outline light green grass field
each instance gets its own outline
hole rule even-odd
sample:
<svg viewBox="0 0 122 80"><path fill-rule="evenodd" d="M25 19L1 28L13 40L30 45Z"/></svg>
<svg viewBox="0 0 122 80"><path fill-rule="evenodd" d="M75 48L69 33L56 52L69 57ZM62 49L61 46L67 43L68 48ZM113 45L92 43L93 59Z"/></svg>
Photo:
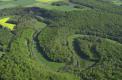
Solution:
<svg viewBox="0 0 122 80"><path fill-rule="evenodd" d="M37 1L49 3L60 1L66 1L64 0L35 0Z"/></svg>
<svg viewBox="0 0 122 80"><path fill-rule="evenodd" d="M112 0L112 3L118 5L122 5L122 1L120 0Z"/></svg>
<svg viewBox="0 0 122 80"><path fill-rule="evenodd" d="M102 1L106 1L119 6L122 5L122 0L104 0Z"/></svg>
<svg viewBox="0 0 122 80"><path fill-rule="evenodd" d="M21 6L24 7L37 7L44 8L49 10L53 10L66 11L79 10L81 9L74 8L71 6L52 6L51 3L59 1L66 1L66 2L69 0L16 0L18 1L12 0L0 0L0 9L8 8Z"/></svg>
<svg viewBox="0 0 122 80"><path fill-rule="evenodd" d="M38 7L47 9L52 10L56 10L65 11L78 10L80 10L75 8L74 8L70 6L52 6L51 3L59 1L68 1L66 0L16 0L18 1L12 0L0 0L0 9L8 8L21 6L22 7Z"/></svg>

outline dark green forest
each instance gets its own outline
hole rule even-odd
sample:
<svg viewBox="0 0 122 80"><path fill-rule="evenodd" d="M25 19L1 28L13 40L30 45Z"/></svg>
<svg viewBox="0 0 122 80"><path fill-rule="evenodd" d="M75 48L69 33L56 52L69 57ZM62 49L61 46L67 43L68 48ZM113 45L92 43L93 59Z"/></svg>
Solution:
<svg viewBox="0 0 122 80"><path fill-rule="evenodd" d="M36 7L22 7L22 6L11 8L0 9L0 19L8 16L12 18L7 22L11 23L16 24L15 30L14 31L4 28L0 25L0 80L121 80L122 78L122 5L116 5L109 2L105 2L104 0L69 0L69 2L63 2L61 1L52 3L52 5L59 6L65 5L68 6L72 5L79 10L64 11L56 10L50 10L42 8Z"/></svg>

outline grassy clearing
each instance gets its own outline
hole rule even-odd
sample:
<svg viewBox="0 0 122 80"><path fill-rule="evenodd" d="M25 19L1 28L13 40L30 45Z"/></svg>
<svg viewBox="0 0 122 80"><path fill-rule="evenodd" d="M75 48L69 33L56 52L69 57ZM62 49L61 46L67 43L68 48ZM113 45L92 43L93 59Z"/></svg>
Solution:
<svg viewBox="0 0 122 80"><path fill-rule="evenodd" d="M61 1L65 1L63 0L28 0L30 1L26 0L27 1L23 0L18 0L16 1L10 0L8 1L1 1L0 4L0 9L8 8L21 6L24 7L38 7L47 9L52 10L66 11L76 10L80 10L81 9L77 9L70 6L52 6L51 4L52 2Z"/></svg>
<svg viewBox="0 0 122 80"><path fill-rule="evenodd" d="M64 66L64 64L62 63L51 62L45 59L41 54L39 51L37 51L37 49L36 49L36 45L34 41L30 42L34 44L30 44L30 48L31 50L30 51L32 51L31 53L36 53L33 55L35 59L40 63L43 64L46 68L51 69L57 71L58 69ZM36 27L36 29L37 31L36 31L37 33L35 33L35 34L38 34L38 32L40 32L40 29L42 31L46 27L46 24L45 23L41 23L39 22L37 25L38 27ZM31 36L34 37L34 36ZM41 27L40 26L41 26ZM34 33L33 33L34 34Z"/></svg>
<svg viewBox="0 0 122 80"><path fill-rule="evenodd" d="M31 68L34 70L40 71L40 73L44 74L42 75L47 75L49 71L49 74L57 75L62 77L66 76L66 78L64 80L80 80L73 75L68 73L63 73L63 72L61 73L54 71L53 68L57 68L53 66L58 66L54 64L56 63L51 63L45 60L44 59L45 58L41 57L40 58L39 56L41 64L37 65L38 62L37 62L34 60L28 57L30 54L30 50L29 52L27 45L29 44L26 44L28 39L30 42L32 38L34 33L35 33L34 29L29 28L27 29L22 30L22 32L19 36L13 43L11 49L11 53L7 54L10 56L11 54L12 58L14 58L17 60L15 61L20 61L21 63L21 64L19 64L20 66L22 63L23 62L21 61L26 60L24 61L28 63L24 63L24 66L27 65L35 68ZM15 75L17 75L21 74L21 70L18 74ZM2 54L4 53L0 53L0 57ZM59 62L58 67L60 64ZM14 54L18 53L17 54L17 55ZM44 60L42 61L41 61L42 59ZM26 74L26 73L27 72L23 73ZM12 60L11 63L12 65ZM61 79L62 80L63 80L63 78ZM38 54L37 52L36 54ZM22 58L23 60L21 60ZM6 65L8 65L7 63ZM44 61L46 62L43 62Z"/></svg>
<svg viewBox="0 0 122 80"><path fill-rule="evenodd" d="M120 0L113 0L112 3L116 5L122 5L122 1Z"/></svg>
<svg viewBox="0 0 122 80"><path fill-rule="evenodd" d="M122 5L122 0L103 0L106 1L119 6Z"/></svg>
<svg viewBox="0 0 122 80"><path fill-rule="evenodd" d="M95 63L96 62L92 61L85 59L81 58L77 53L76 55L76 51L74 49L73 43L75 39L79 38L88 37L90 36L86 35L76 34L78 35L73 35L68 37L67 39L68 43L68 46L71 51L75 56L78 60L79 57L79 61L83 70L84 70L89 67L95 64ZM89 43L88 41L87 43ZM86 45L86 44L85 43L85 45Z"/></svg>
<svg viewBox="0 0 122 80"><path fill-rule="evenodd" d="M68 6L53 6L49 4L37 3L32 4L34 5L28 5L25 7L33 7L33 6L42 8L50 10L54 10L63 11L67 11L78 10L82 10L80 9L75 8Z"/></svg>
<svg viewBox="0 0 122 80"><path fill-rule="evenodd" d="M0 0L1 2L4 1L13 1L11 0Z"/></svg>
<svg viewBox="0 0 122 80"><path fill-rule="evenodd" d="M90 38L94 37L94 40L98 38L101 39L102 43L99 43L98 45L97 43L99 42L96 42L97 46L101 46L102 44L103 43L117 45L118 46L122 46L122 44L121 44L118 42L110 39L97 37L95 36L91 36L87 35L75 34L77 35L72 35L67 38L68 46L70 50L74 55L75 57L80 59L80 63L82 68L85 69L97 63L95 61L91 61L80 57L80 56L76 54L76 52L74 48L76 46L73 46L73 41L74 43L75 39L81 39L79 38L83 39L82 38L84 39L82 40L81 41L82 45L85 45L83 46L82 47L82 48L86 46L87 44L94 45L94 44L95 43L94 42L87 41L88 38ZM92 58L95 59L94 54L96 53L91 52L91 49L85 48L82 50L86 51L87 55L89 55L92 60ZM96 60L98 57L97 55ZM84 40L85 39L86 37L86 40ZM80 43L79 44L80 46ZM87 51L88 50L90 51Z"/></svg>
<svg viewBox="0 0 122 80"><path fill-rule="evenodd" d="M65 1L63 0L35 0L41 2L50 3L60 1Z"/></svg>
<svg viewBox="0 0 122 80"><path fill-rule="evenodd" d="M28 54L33 56L32 57L42 65L46 67L45 68L52 70L56 70L55 71L64 66L64 64L62 63L51 62L47 60L42 56L40 52L37 51L36 45L34 41L33 42L33 37L36 31L37 33L39 29L40 30L41 30L46 27L46 24L40 22L36 22L38 23L35 23L35 25L34 29L29 28L27 29L22 30L22 32L18 39L14 42L12 47L13 49L18 46L19 46L18 49L17 48L18 52L27 53L27 54L30 53ZM12 51L16 51L16 50L12 50Z"/></svg>
<svg viewBox="0 0 122 80"><path fill-rule="evenodd" d="M15 0L11 0L9 1L0 1L0 9L9 8L21 6L23 7L27 5L32 4L36 2L35 0L21 0L13 1Z"/></svg>

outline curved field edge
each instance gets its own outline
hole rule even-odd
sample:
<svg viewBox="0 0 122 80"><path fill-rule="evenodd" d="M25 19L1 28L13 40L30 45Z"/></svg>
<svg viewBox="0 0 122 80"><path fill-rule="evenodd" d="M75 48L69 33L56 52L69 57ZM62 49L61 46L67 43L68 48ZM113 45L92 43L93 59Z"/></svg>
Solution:
<svg viewBox="0 0 122 80"><path fill-rule="evenodd" d="M99 36L89 35L75 34L76 35L72 35L67 38L68 46L70 50L72 53L73 54L75 54L73 55L77 57L75 58L80 58L81 59L80 62L89 63L87 65L91 66L89 65L93 66L91 67L95 66L95 65L97 62L87 60L85 57L80 57L77 53L76 55L76 51L74 49L75 45L74 47L73 42L76 40L74 39L82 38L86 39L84 38L94 38L94 39L98 38L98 39L103 41L104 42L108 42L106 43L117 45L122 47L122 44L116 41L110 39L98 37ZM101 45L102 45L102 44L101 43ZM98 55L98 54L97 53L97 55ZM99 58L99 57L98 56L98 58Z"/></svg>
<svg viewBox="0 0 122 80"><path fill-rule="evenodd" d="M61 65L63 64L52 62L48 62L41 54L41 53L36 50L34 46L36 45L32 43L33 41L33 36L38 30L42 31L41 30L46 27L46 24L45 24L41 22L37 22L36 24L35 22L36 28L30 28L20 29L19 32L22 33L18 35L18 38L17 38L13 41L11 45L10 52L3 53L3 54L0 61L0 76L1 80L2 78L6 79L9 78L9 80L10 80L14 79L12 78L19 79L18 76L20 76L22 80L23 79L28 76L27 73L34 76L30 76L30 79L34 79L36 80L41 78L42 76L44 79L45 80L49 80L50 78L54 79L63 80L78 80L80 79L69 73L59 72L56 70L63 66ZM12 74L7 74L10 73ZM16 76L11 76L14 75ZM27 67L24 67L25 66ZM32 73L33 72L35 73Z"/></svg>

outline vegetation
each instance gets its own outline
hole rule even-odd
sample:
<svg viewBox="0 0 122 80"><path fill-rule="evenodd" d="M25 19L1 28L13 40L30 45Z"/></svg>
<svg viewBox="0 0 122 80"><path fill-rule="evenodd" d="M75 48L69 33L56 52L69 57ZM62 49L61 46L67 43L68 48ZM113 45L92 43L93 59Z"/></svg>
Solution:
<svg viewBox="0 0 122 80"><path fill-rule="evenodd" d="M113 69L116 63L116 66L121 64L121 51L122 47L121 29L122 31L121 24L122 19L121 15L113 14L105 12L97 12L93 10L87 10L83 11L61 12L54 11L46 13L45 14L46 18L50 18L45 22L48 24L48 27L44 29L38 37L40 41L40 45L43 49L47 57L50 61L58 62L62 62L66 64L65 68L62 70L66 71L79 75L80 78L84 80L93 80L95 79L100 80L104 80L121 79L121 68L118 66L118 69ZM112 75L115 73L116 77ZM117 70L117 75L116 73Z"/></svg>
<svg viewBox="0 0 122 80"><path fill-rule="evenodd" d="M121 14L122 12L122 6L121 5L119 6L110 2L106 2L110 0L69 0L73 3L74 3L82 5L93 9L105 11L113 13ZM113 0L111 1L115 1L117 0Z"/></svg>
<svg viewBox="0 0 122 80"><path fill-rule="evenodd" d="M64 6L66 5L60 6L53 6L52 3L59 2L61 2L59 1L66 3L64 2L68 2L68 0L25 0L27 1L23 0L10 0L8 1L9 0L5 1L1 0L3 1L0 0L0 9L8 8L13 7L11 8L16 7L37 7L44 8L49 10L53 10L66 11L76 10L78 9L71 7L73 6Z"/></svg>
<svg viewBox="0 0 122 80"><path fill-rule="evenodd" d="M48 9L44 6L43 8L37 7L19 7L3 9L0 10L0 18L11 16L9 23L16 24L15 31L8 30L10 29L0 27L0 80L121 80L122 72L122 12L121 6L112 3L108 0L107 2L103 0L70 0L65 3L61 1L48 4L48 8L50 4L50 6L55 7L55 9ZM66 6L71 10L62 10L58 7L63 7Z"/></svg>

